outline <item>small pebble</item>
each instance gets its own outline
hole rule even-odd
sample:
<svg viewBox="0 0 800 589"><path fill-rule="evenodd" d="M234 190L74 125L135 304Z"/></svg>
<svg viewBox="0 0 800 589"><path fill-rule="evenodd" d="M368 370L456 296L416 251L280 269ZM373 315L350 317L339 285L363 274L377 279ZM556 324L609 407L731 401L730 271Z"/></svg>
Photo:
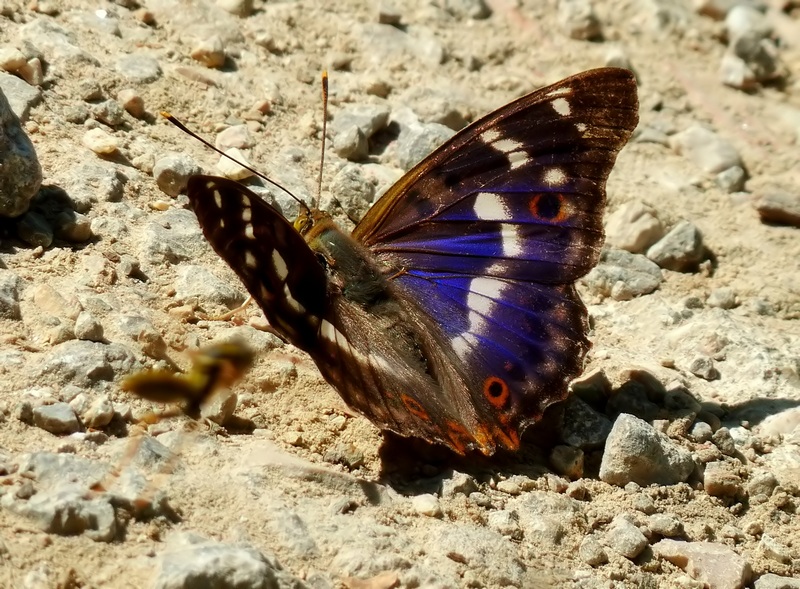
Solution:
<svg viewBox="0 0 800 589"><path fill-rule="evenodd" d="M99 155L109 155L117 152L118 148L117 140L112 136L100 128L95 128L86 132L82 139L82 143L93 152Z"/></svg>
<svg viewBox="0 0 800 589"><path fill-rule="evenodd" d="M438 498L432 494L420 494L422 495L417 495L412 498L412 507L419 514L431 517L442 517L442 512Z"/></svg>
<svg viewBox="0 0 800 589"><path fill-rule="evenodd" d="M208 68L220 68L225 64L226 58L225 48L222 40L219 36L215 35L202 41L194 48L190 54L192 58Z"/></svg>
<svg viewBox="0 0 800 589"><path fill-rule="evenodd" d="M135 118L140 119L145 115L144 101L138 91L132 88L127 88L120 91L117 95L117 100L124 109L126 111Z"/></svg>

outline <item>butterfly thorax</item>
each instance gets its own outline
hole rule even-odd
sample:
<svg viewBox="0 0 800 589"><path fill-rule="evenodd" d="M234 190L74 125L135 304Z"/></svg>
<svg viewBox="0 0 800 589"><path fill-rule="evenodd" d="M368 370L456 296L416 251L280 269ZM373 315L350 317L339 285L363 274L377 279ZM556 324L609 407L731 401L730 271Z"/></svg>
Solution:
<svg viewBox="0 0 800 589"><path fill-rule="evenodd" d="M329 294L340 294L350 302L366 309L387 303L390 298L390 289L388 277L395 270L388 266L379 266L375 258L359 243L348 234L340 229L327 212L315 210L300 213L294 224L325 269L329 280L328 284Z"/></svg>

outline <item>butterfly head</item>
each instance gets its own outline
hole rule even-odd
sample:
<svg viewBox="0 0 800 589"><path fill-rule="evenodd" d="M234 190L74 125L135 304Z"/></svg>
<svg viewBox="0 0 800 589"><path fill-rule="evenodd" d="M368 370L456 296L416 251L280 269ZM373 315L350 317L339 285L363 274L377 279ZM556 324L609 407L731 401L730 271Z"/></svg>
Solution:
<svg viewBox="0 0 800 589"><path fill-rule="evenodd" d="M328 221L332 221L332 216L328 213L315 208L303 208L293 223L295 230L302 235L305 236L312 232L312 229L316 226L323 224Z"/></svg>

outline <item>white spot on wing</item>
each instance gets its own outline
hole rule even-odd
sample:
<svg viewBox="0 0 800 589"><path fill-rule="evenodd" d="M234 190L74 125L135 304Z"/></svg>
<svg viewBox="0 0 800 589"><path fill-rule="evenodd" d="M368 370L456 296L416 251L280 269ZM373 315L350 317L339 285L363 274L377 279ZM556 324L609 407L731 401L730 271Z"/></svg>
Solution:
<svg viewBox="0 0 800 589"><path fill-rule="evenodd" d="M284 259L277 250L273 250L272 255L272 261L275 272L281 281L285 280L288 276L288 268Z"/></svg>
<svg viewBox="0 0 800 589"><path fill-rule="evenodd" d="M484 138L490 135L493 140L489 145L506 155L511 169L515 169L524 165L529 162L530 158L524 149L524 145L521 143L508 138L500 139L499 131L494 130L485 132L482 136Z"/></svg>
<svg viewBox="0 0 800 589"><path fill-rule="evenodd" d="M488 144L492 144L498 139L500 138L500 133L495 129L489 129L480 135L481 140Z"/></svg>
<svg viewBox="0 0 800 589"><path fill-rule="evenodd" d="M242 220L245 222L250 222L252 219L252 209L249 207L247 207L242 210Z"/></svg>
<svg viewBox="0 0 800 589"><path fill-rule="evenodd" d="M499 221L510 220L512 217L511 213L504 200L500 195L492 193L477 193L474 207L474 211L477 217L482 220L493 221Z"/></svg>
<svg viewBox="0 0 800 589"><path fill-rule="evenodd" d="M319 328L319 332L322 338L332 343L336 343L336 335L338 331L333 324L326 320L322 320Z"/></svg>
<svg viewBox="0 0 800 589"><path fill-rule="evenodd" d="M477 277L470 282L467 300L467 305L470 310L468 317L469 326L464 332L451 339L451 345L460 359L465 360L471 351L478 346L479 342L478 336L487 334L487 317L491 317L496 307L495 300L500 297L507 284L503 281L487 277Z"/></svg>
<svg viewBox="0 0 800 589"><path fill-rule="evenodd" d="M247 250L245 252L245 263L248 267L252 268L256 268L257 266L257 261L255 257L251 251Z"/></svg>
<svg viewBox="0 0 800 589"><path fill-rule="evenodd" d="M564 98L558 98L553 100L551 104L554 109L559 115L564 116L568 116L571 112L571 108L569 102Z"/></svg>
<svg viewBox="0 0 800 589"><path fill-rule="evenodd" d="M241 196L242 202L242 206L248 208L251 206L251 202L248 196L244 195Z"/></svg>
<svg viewBox="0 0 800 589"><path fill-rule="evenodd" d="M584 133L587 129L588 128L586 124L584 123L576 123L576 128L580 133Z"/></svg>
<svg viewBox="0 0 800 589"><path fill-rule="evenodd" d="M478 342L477 338L471 333L466 332L451 339L451 345L456 353L462 361L466 361L473 348L477 346Z"/></svg>
<svg viewBox="0 0 800 589"><path fill-rule="evenodd" d="M563 185L566 181L567 177L565 173L562 169L556 167L554 168L548 168L545 172L542 179L544 183L550 186L558 186Z"/></svg>
<svg viewBox="0 0 800 589"><path fill-rule="evenodd" d="M289 288L288 284L284 284L284 289L285 299L289 306L299 314L303 314L305 311L305 309L301 303L294 298Z"/></svg>
<svg viewBox="0 0 800 589"><path fill-rule="evenodd" d="M217 207L218 208L222 208L222 199L221 194L218 190L214 190L213 194L214 196L214 201Z"/></svg>
<svg viewBox="0 0 800 589"><path fill-rule="evenodd" d="M516 257L523 253L522 240L519 233L519 227L512 224L503 224L501 231L503 254L508 257Z"/></svg>
<svg viewBox="0 0 800 589"><path fill-rule="evenodd" d="M252 224L253 223L247 223L245 226L245 236L249 238L250 239L254 239L254 228Z"/></svg>

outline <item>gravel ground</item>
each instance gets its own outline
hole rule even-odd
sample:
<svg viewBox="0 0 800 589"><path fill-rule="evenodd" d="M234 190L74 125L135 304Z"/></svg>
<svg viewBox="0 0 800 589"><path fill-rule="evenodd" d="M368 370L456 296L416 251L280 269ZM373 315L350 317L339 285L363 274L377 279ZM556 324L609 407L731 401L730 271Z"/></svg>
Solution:
<svg viewBox="0 0 800 589"><path fill-rule="evenodd" d="M800 588L800 82L800 5L791 0L434 0L389 3L296 1L283 2L136 0L11 1L0 4L0 87L12 110L0 100L0 566L1 587L277 587L281 588L598 587ZM527 92L585 69L607 65L630 67L639 79L640 125L608 180L607 243L600 265L578 285L591 315L593 348L572 396L529 432L519 455L460 459L439 449L388 438L346 408L306 356L260 329L264 322L254 305L228 321L209 320L244 301L244 288L204 240L182 189L190 174L217 171L217 156L158 116L165 109L223 148L239 148L247 160L307 201L315 195L323 117L318 74L330 70L330 122L321 194L345 225L430 150L473 119ZM212 416L224 426L178 418L150 424L148 435L134 439L135 425L153 406L120 390L123 377L148 367L190 367L192 350L237 336L259 352L253 369L232 389L237 406L220 402ZM291 217L298 207L279 190L255 187Z"/></svg>

